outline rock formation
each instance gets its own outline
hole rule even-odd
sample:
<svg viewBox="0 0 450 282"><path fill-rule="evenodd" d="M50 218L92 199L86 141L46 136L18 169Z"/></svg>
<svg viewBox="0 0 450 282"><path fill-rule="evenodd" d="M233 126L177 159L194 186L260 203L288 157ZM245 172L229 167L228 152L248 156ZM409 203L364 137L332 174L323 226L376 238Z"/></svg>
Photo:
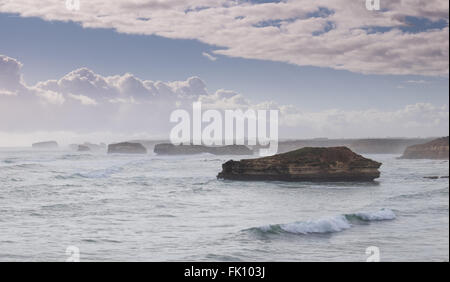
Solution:
<svg viewBox="0 0 450 282"><path fill-rule="evenodd" d="M46 141L44 142L33 143L32 145L32 148L39 149L54 149L58 148L58 143L55 141Z"/></svg>
<svg viewBox="0 0 450 282"><path fill-rule="evenodd" d="M87 147L92 151L97 151L106 149L106 144L103 143L97 144L86 142L81 145Z"/></svg>
<svg viewBox="0 0 450 282"><path fill-rule="evenodd" d="M440 138L424 144L409 146L405 151L401 159L432 159L449 160L449 136Z"/></svg>
<svg viewBox="0 0 450 282"><path fill-rule="evenodd" d="M85 145L78 145L78 147L77 151L80 152L86 152L91 151L90 147L89 147Z"/></svg>
<svg viewBox="0 0 450 282"><path fill-rule="evenodd" d="M335 147L344 146L359 154L402 154L407 147L412 145L421 144L431 141L433 139L415 138L389 138L367 139L337 139L315 138L317 139L288 140L280 141L278 147L278 153L282 153L306 147Z"/></svg>
<svg viewBox="0 0 450 282"><path fill-rule="evenodd" d="M230 160L222 165L223 171L216 176L220 179L241 180L264 180L287 181L372 181L380 176L379 168L382 164L363 157L353 152L346 147L333 147L325 148L307 147L297 150L264 158L252 159L247 159L239 161Z"/></svg>
<svg viewBox="0 0 450 282"><path fill-rule="evenodd" d="M123 143L112 144L108 145L108 154L116 153L123 154L146 154L147 150L142 144L138 143L123 142Z"/></svg>
<svg viewBox="0 0 450 282"><path fill-rule="evenodd" d="M235 145L211 147L200 145L175 145L168 143L163 144L159 144L155 145L154 150L155 153L161 155L191 155L195 154L208 153L216 155L252 155L253 151L244 145Z"/></svg>
<svg viewBox="0 0 450 282"><path fill-rule="evenodd" d="M87 142L82 143L84 144L70 144L68 148L74 151L95 151L106 150L107 146L105 143L96 144Z"/></svg>

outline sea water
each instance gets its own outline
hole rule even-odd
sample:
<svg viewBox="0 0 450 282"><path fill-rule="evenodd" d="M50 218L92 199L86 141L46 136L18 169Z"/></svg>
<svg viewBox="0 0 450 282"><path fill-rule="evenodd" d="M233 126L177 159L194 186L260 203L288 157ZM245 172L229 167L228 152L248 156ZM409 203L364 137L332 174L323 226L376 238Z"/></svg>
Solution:
<svg viewBox="0 0 450 282"><path fill-rule="evenodd" d="M449 261L449 178L428 179L424 177L449 175L449 161L435 160L400 160L397 155L366 155L371 159L382 162L381 177L372 183L316 183L248 182L217 180L216 176L225 161L242 157L205 155L187 156L124 155L108 155L104 152L80 153L62 150L52 151L35 151L27 148L0 149L0 261L65 261L69 259L66 250L78 250L80 261L366 261L371 253L366 250L376 250L380 261Z"/></svg>

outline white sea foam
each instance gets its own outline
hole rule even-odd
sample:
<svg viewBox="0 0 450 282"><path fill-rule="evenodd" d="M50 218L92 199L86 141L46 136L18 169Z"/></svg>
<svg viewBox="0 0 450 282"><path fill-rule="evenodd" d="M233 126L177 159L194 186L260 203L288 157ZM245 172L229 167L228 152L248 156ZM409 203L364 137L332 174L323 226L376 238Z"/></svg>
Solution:
<svg viewBox="0 0 450 282"><path fill-rule="evenodd" d="M389 209L383 209L373 212L362 212L323 218L317 220L301 221L291 223L268 225L250 229L251 230L257 230L264 233L285 233L300 234L304 235L309 234L334 233L349 229L354 225L351 224L357 224L357 221L374 221L391 220L396 218L395 213Z"/></svg>
<svg viewBox="0 0 450 282"><path fill-rule="evenodd" d="M396 218L395 214L392 210L388 209L381 209L381 210L374 212L359 212L352 215L359 219L365 221L373 221L392 220Z"/></svg>
<svg viewBox="0 0 450 282"><path fill-rule="evenodd" d="M330 233L342 231L351 228L351 225L345 217L341 215L342 216L337 216L329 218L325 218L313 221L298 222L286 224L281 224L280 227L283 230L290 233L300 234L323 233Z"/></svg>

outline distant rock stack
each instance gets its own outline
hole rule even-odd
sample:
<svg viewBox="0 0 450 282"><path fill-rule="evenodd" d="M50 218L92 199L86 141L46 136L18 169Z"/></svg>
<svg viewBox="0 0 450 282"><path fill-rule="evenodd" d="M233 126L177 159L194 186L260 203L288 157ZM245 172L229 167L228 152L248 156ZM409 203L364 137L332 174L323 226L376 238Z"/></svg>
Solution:
<svg viewBox="0 0 450 282"><path fill-rule="evenodd" d="M70 144L69 147L71 150L78 151L95 151L106 150L107 146L105 143L96 144L87 142L82 143L84 144Z"/></svg>
<svg viewBox="0 0 450 282"><path fill-rule="evenodd" d="M54 149L58 148L58 143L55 141L46 141L44 142L33 143L32 145L32 148L37 149Z"/></svg>
<svg viewBox="0 0 450 282"><path fill-rule="evenodd" d="M449 136L443 137L424 144L409 146L405 151L401 159L426 159L449 160Z"/></svg>
<svg viewBox="0 0 450 282"><path fill-rule="evenodd" d="M271 180L278 181L372 181L380 176L379 168L382 164L363 157L353 152L346 147L331 147L327 148L313 147L307 147L301 149L273 156L255 159L247 159L239 161L230 160L222 165L223 171L217 175L218 179L261 181Z"/></svg>
<svg viewBox="0 0 450 282"><path fill-rule="evenodd" d="M98 151L102 149L105 149L106 147L106 145L102 146L102 145L95 144L87 142L86 142L79 146L83 146L89 148L89 151Z"/></svg>
<svg viewBox="0 0 450 282"><path fill-rule="evenodd" d="M123 142L123 143L112 144L108 145L108 154L116 153L117 154L146 154L147 150L142 144L138 143Z"/></svg>
<svg viewBox="0 0 450 282"><path fill-rule="evenodd" d="M253 151L245 145L239 145L217 146L210 146L196 145L175 145L168 143L163 144L157 144L154 148L154 152L159 155L192 155L196 154L209 153L215 155L252 155Z"/></svg>
<svg viewBox="0 0 450 282"><path fill-rule="evenodd" d="M89 147L85 145L78 145L78 147L77 151L80 152L86 152L91 151L90 147Z"/></svg>

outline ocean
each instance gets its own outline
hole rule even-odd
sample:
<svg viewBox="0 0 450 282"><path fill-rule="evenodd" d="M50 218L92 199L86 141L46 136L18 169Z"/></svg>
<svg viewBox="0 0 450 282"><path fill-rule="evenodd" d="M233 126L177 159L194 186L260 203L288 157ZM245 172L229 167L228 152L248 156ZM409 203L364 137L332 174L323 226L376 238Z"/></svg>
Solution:
<svg viewBox="0 0 450 282"><path fill-rule="evenodd" d="M37 151L29 148L0 149L0 261L67 261L71 254L67 250L77 249L80 261L366 261L376 254L380 261L449 261L449 178L428 179L424 177L449 175L449 161L433 160L399 160L397 155L364 155L382 163L380 179L373 183L314 183L246 182L217 180L216 176L225 161L242 157L209 155L183 156L128 155L108 155L104 152L82 153L61 150L53 151Z"/></svg>

